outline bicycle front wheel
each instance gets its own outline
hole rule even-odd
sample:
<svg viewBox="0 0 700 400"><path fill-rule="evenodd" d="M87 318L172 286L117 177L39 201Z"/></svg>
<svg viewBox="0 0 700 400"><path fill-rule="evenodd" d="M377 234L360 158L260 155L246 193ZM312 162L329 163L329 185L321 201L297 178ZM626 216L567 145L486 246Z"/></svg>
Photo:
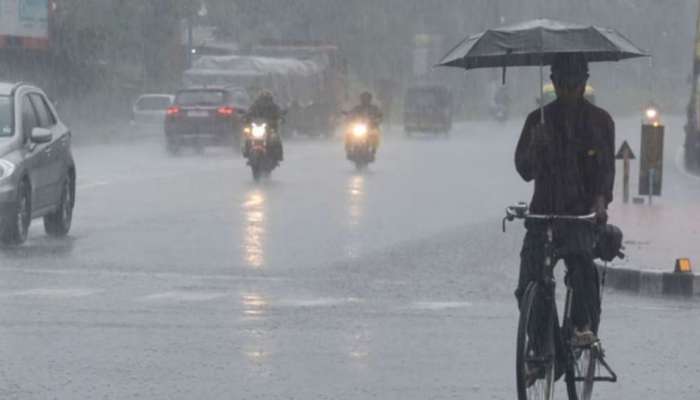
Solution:
<svg viewBox="0 0 700 400"><path fill-rule="evenodd" d="M516 385L519 400L552 400L554 392L556 351L555 342L554 319L552 315L554 311L542 294L542 289L539 284L532 282L521 299L519 323L517 336L516 373Z"/></svg>
<svg viewBox="0 0 700 400"><path fill-rule="evenodd" d="M574 362L573 368L568 369L566 378L569 400L592 400L593 387L598 365L598 350L596 346L591 347L577 348L573 348Z"/></svg>

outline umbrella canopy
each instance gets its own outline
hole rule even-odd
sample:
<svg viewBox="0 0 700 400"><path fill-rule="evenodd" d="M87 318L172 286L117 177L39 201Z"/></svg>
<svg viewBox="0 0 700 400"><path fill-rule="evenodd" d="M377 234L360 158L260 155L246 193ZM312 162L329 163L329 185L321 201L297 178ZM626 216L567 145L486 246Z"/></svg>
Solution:
<svg viewBox="0 0 700 400"><path fill-rule="evenodd" d="M479 34L468 37L460 43L441 60L438 66L457 67L467 69L518 66L538 66L551 64L557 53L583 53L589 62L606 61L617 61L630 58L649 56L614 29L574 24L545 19L539 19L501 28L487 30Z"/></svg>

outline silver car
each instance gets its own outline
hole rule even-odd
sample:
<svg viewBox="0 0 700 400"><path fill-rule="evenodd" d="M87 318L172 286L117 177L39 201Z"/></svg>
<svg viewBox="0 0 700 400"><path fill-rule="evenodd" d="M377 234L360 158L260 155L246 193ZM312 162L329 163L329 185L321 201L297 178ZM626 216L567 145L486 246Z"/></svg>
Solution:
<svg viewBox="0 0 700 400"><path fill-rule="evenodd" d="M167 94L143 94L134 103L132 107L132 125L139 130L158 134L162 133L164 121L166 116L167 109L173 104L175 96Z"/></svg>
<svg viewBox="0 0 700 400"><path fill-rule="evenodd" d="M55 108L41 89L24 83L0 83L0 241L5 244L22 244L26 239L31 219L43 217L46 234L53 236L65 236L70 230L75 199L75 188L76 170L71 151L71 133L58 117Z"/></svg>

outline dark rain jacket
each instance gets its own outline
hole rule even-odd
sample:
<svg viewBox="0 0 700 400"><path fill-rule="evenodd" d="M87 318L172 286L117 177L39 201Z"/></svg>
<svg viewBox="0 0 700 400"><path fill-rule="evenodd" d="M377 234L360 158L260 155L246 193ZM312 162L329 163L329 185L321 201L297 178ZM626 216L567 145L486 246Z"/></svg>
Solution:
<svg viewBox="0 0 700 400"><path fill-rule="evenodd" d="M525 181L534 181L534 192L530 205L530 211L535 214L581 215L590 213L597 198L603 196L606 206L612 201L615 175L614 147L615 141L614 122L607 112L583 99L578 109L567 118L562 102L556 100L544 107L547 144L538 146L532 144L533 134L541 119L539 108L528 116L518 144L515 156L516 169ZM561 255L570 254L585 254L591 258L596 239L594 226L581 222L559 222L554 225L555 241ZM526 221L528 230L523 249L524 254L541 245L544 240L544 224L534 221Z"/></svg>
<svg viewBox="0 0 700 400"><path fill-rule="evenodd" d="M584 100L570 118L565 117L564 106L557 100L544 107L546 132L548 145L542 146L532 146L532 140L535 129L540 123L540 113L539 109L531 113L527 119L518 144L515 156L516 169L525 181L534 181L534 193L530 206L531 213L542 214L550 213L574 215L586 214L590 212L598 195L604 197L607 206L612 200L615 171L614 148L615 142L614 122L607 112Z"/></svg>
<svg viewBox="0 0 700 400"><path fill-rule="evenodd" d="M276 129L278 126L279 121L282 116L282 112L279 106L274 101L263 98L258 98L249 109L247 115L248 119L263 119L267 121Z"/></svg>
<svg viewBox="0 0 700 400"><path fill-rule="evenodd" d="M381 122L383 116L381 110L376 105L372 104L365 105L361 104L352 109L351 114L354 117L359 117L368 118L373 124L379 125Z"/></svg>

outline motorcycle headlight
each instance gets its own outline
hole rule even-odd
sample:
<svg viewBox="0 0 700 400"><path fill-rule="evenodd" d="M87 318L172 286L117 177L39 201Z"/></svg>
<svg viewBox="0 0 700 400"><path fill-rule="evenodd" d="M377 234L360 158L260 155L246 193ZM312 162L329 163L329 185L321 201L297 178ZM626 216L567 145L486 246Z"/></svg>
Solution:
<svg viewBox="0 0 700 400"><path fill-rule="evenodd" d="M15 165L13 163L6 160L0 159L0 181L4 180L9 177L11 176L15 169Z"/></svg>
<svg viewBox="0 0 700 400"><path fill-rule="evenodd" d="M266 124L264 123L260 125L252 124L251 131L252 136L256 139L263 139L266 133Z"/></svg>
<svg viewBox="0 0 700 400"><path fill-rule="evenodd" d="M360 138L361 138L367 135L368 131L368 129L367 125L363 124L355 124L353 127L352 132L355 137Z"/></svg>

